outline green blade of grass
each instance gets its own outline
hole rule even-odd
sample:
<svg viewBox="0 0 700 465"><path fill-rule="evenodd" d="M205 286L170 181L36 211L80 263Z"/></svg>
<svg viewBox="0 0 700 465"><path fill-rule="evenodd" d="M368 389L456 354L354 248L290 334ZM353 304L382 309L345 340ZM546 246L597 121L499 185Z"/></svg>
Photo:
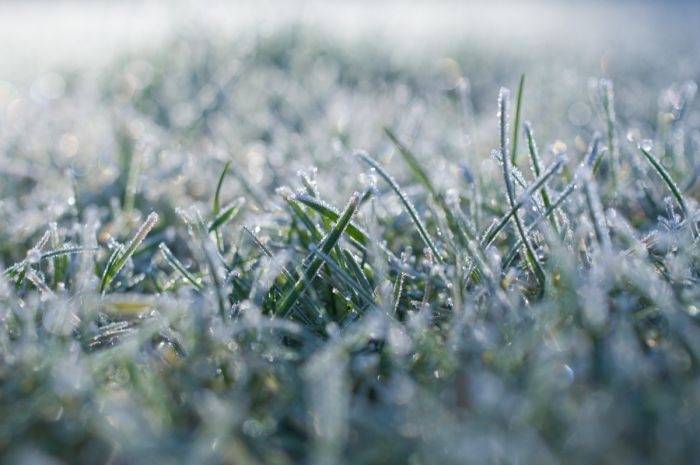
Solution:
<svg viewBox="0 0 700 465"><path fill-rule="evenodd" d="M335 261L330 255L319 250L313 245L312 249L313 255L320 257L321 260L326 263L331 270L338 276L343 283L351 289L368 305L372 307L376 307L376 304L370 290L364 288L364 285L355 278L354 278Z"/></svg>
<svg viewBox="0 0 700 465"><path fill-rule="evenodd" d="M181 261L177 259L170 249L167 246L163 241L158 246L165 260L199 291L201 291L203 288L202 284L189 272Z"/></svg>
<svg viewBox="0 0 700 465"><path fill-rule="evenodd" d="M302 184L307 193L310 197L317 198L320 196L317 186L314 180L304 171L300 171L299 174Z"/></svg>
<svg viewBox="0 0 700 465"><path fill-rule="evenodd" d="M99 247L86 247L78 246L76 247L66 247L48 251L41 254L39 260L40 262L51 258L62 256L66 256L79 253L92 252L96 252L100 250ZM19 270L27 264L27 259L14 264L3 271L4 275L12 277L16 275Z"/></svg>
<svg viewBox="0 0 700 465"><path fill-rule="evenodd" d="M434 187L430 179L411 150L408 149L396 136L390 128L384 127L384 131L394 145L407 163L411 171L418 179L429 191L433 196L437 196L437 191Z"/></svg>
<svg viewBox="0 0 700 465"><path fill-rule="evenodd" d="M216 219L222 217L219 215L221 208L220 193L222 188L225 177L228 171L232 161L227 161L224 166L218 180L213 201L212 210L215 220L212 221L213 224L216 220ZM223 245L221 235L217 228L209 230L214 232L217 245L218 248L221 252Z"/></svg>
<svg viewBox="0 0 700 465"><path fill-rule="evenodd" d="M100 293L104 294L108 287L119 272L123 267L158 221L158 213L152 212L137 231L132 239L124 249L117 249L108 262L101 279L100 288Z"/></svg>
<svg viewBox="0 0 700 465"><path fill-rule="evenodd" d="M272 252L268 249L248 227L244 226L243 225L243 230L250 236L253 241L263 252L268 258L272 258L273 256Z"/></svg>
<svg viewBox="0 0 700 465"><path fill-rule="evenodd" d="M431 251L438 262L442 262L442 257L427 232L415 209L411 203L390 174L375 160L367 153L363 151L356 151L355 155L376 170L383 179L387 182L397 195L405 207L417 228L420 235L423 241Z"/></svg>
<svg viewBox="0 0 700 465"><path fill-rule="evenodd" d="M480 243L482 248L486 248L490 246L493 241L498 234L507 224L510 219L515 215L517 211L525 205L536 191L546 184L546 183L562 166L564 162L564 158L559 158L537 179L529 185L523 194L515 202L507 213L500 218L500 220L487 230L482 237Z"/></svg>
<svg viewBox="0 0 700 465"><path fill-rule="evenodd" d="M273 254L247 226L243 226L243 230L251 237L253 241L263 252L268 258L273 258ZM281 267L282 272L285 276L290 281L294 279L290 271L284 266Z"/></svg>
<svg viewBox="0 0 700 465"><path fill-rule="evenodd" d="M307 285L312 281L322 264L324 260L315 254L308 266L289 292L284 296L277 306L276 313L278 315L286 316L303 293ZM333 228L322 242L319 250L324 254L328 254L338 242L342 234L345 230L356 210L359 202L359 196L356 192L351 197L341 216L335 224Z"/></svg>
<svg viewBox="0 0 700 465"><path fill-rule="evenodd" d="M449 228L458 239L462 246L469 240L475 239L473 234L469 232L468 228L462 227L454 213L445 200L444 196L436 189L425 171L412 151L401 142L391 129L385 127L384 131L401 155L411 171L429 192L438 206L442 209Z"/></svg>
<svg viewBox="0 0 700 465"><path fill-rule="evenodd" d="M393 315L398 318L399 317L400 303L403 292L404 283L405 277L405 273L399 273L394 283L392 295L394 304L393 307Z"/></svg>
<svg viewBox="0 0 700 465"><path fill-rule="evenodd" d="M611 246L610 237L603 211L602 204L598 192L596 183L591 170L586 168L583 173L583 185L586 202L597 239L603 250L610 250Z"/></svg>
<svg viewBox="0 0 700 465"><path fill-rule="evenodd" d="M124 250L124 246L121 244L117 244L117 245L107 261L102 278L101 287L101 291L104 286L104 282L106 281L107 277L108 270L112 269L117 260L120 255Z"/></svg>
<svg viewBox="0 0 700 465"><path fill-rule="evenodd" d="M600 147L601 143L601 136L597 131L593 136L589 144L587 152L582 163L583 168L587 167L591 168L593 173L597 173L599 167L602 159Z"/></svg>
<svg viewBox="0 0 700 465"><path fill-rule="evenodd" d="M312 197L306 194L298 194L293 197L293 199L307 206L331 221L337 221L341 214L336 211L335 208L320 199ZM362 229L351 222L347 226L347 232L349 236L364 246L368 245L369 240L366 233Z"/></svg>
<svg viewBox="0 0 700 465"><path fill-rule="evenodd" d="M521 74L518 87L518 91L516 99L516 108L514 124L513 131L513 137L511 151L511 161L513 166L515 166L517 161L517 154L519 134L523 96L525 78L525 74Z"/></svg>
<svg viewBox="0 0 700 465"><path fill-rule="evenodd" d="M670 191L677 202L686 219L689 219L689 213L687 205L680 190L666 169L648 150L640 145L638 148L647 160L653 167L662 179Z"/></svg>
<svg viewBox="0 0 700 465"><path fill-rule="evenodd" d="M78 246L74 247L68 247L51 250L43 253L40 259L43 260L59 256L64 256L81 253L92 252L96 252L100 250L99 247L91 247Z"/></svg>
<svg viewBox="0 0 700 465"><path fill-rule="evenodd" d="M501 139L501 151L504 180L506 187L507 197L512 208L516 206L515 192L512 180L510 157L508 156L507 137L508 109L509 91L503 87L499 94L499 116ZM516 209L513 216L516 226L525 247L529 266L537 278L540 289L540 296L544 293L545 287L545 275L522 224L521 220Z"/></svg>
<svg viewBox="0 0 700 465"><path fill-rule="evenodd" d="M351 252L347 250L343 250L342 252L345 262L350 270L357 281L368 294L372 294L372 287L367 277Z"/></svg>
<svg viewBox="0 0 700 465"><path fill-rule="evenodd" d="M210 272L210 276L212 280L212 284L217 301L221 318L225 320L228 316L227 311L227 296L223 286L226 279L225 270L222 257L218 252L215 245L206 234L200 233L200 237L203 254Z"/></svg>
<svg viewBox="0 0 700 465"><path fill-rule="evenodd" d="M541 174L541 163L537 146L531 126L529 122L525 122L524 127L528 145L528 149L534 174L539 177ZM547 186L543 185L540 190L541 197L546 210L551 209L551 202L549 192ZM552 214L549 218L552 227L556 234L559 234L559 226L556 214Z"/></svg>
<svg viewBox="0 0 700 465"><path fill-rule="evenodd" d="M243 200L239 200L233 202L227 206L223 208L220 212L209 224L207 228L208 232L218 232L219 228L234 219L238 214L243 204Z"/></svg>
<svg viewBox="0 0 700 465"><path fill-rule="evenodd" d="M543 220L553 214L556 209L573 193L576 187L576 183L571 182L562 193L543 214L538 216L526 229L526 233L529 235L539 224ZM518 240L505 255L506 258L503 261L503 269L508 268L515 257L515 256L522 245L522 240L518 238Z"/></svg>
<svg viewBox="0 0 700 465"><path fill-rule="evenodd" d="M305 194L296 194L294 200L298 201L320 214L325 218L333 222L337 221L341 215L334 207L319 199L310 197ZM361 228L352 222L347 225L346 231L350 239L350 243L354 245L363 254L367 252L367 248L370 242L368 234ZM379 249L385 254L390 263L395 264L400 261L392 252L379 243ZM359 205L368 199L371 194L371 189L368 189L361 195Z"/></svg>
<svg viewBox="0 0 700 465"><path fill-rule="evenodd" d="M592 138L587 152L579 170L573 181L569 183L559 196L544 213L538 216L526 229L526 233L530 234L542 220L552 215L575 190L579 187L582 170L589 169L594 169L599 154L600 136L596 133ZM520 238L516 243L506 254L503 263L503 269L508 268L517 254L518 249L523 245ZM505 215L498 224L504 223ZM489 235L492 241L494 235Z"/></svg>
<svg viewBox="0 0 700 465"><path fill-rule="evenodd" d="M320 241L323 236L320 229L312 220L306 212L295 200L295 195L290 190L285 188L286 189L279 189L278 191L289 206L294 214L295 217L299 219L309 232L314 241Z"/></svg>
<svg viewBox="0 0 700 465"><path fill-rule="evenodd" d="M213 212L216 216L220 211L221 207L220 198L220 192L222 188L224 179L227 174L229 169L232 162L231 161L227 161L224 166L218 180L213 201Z"/></svg>
<svg viewBox="0 0 700 465"><path fill-rule="evenodd" d="M53 266L54 270L53 283L55 289L58 289L64 278L68 270L68 257L65 255L58 255L53 257ZM57 225L55 222L50 225L51 237L51 244L54 249L58 249L60 245L60 238Z"/></svg>
<svg viewBox="0 0 700 465"><path fill-rule="evenodd" d="M536 190L546 182L547 173L554 168L553 164L539 179L532 183L526 191L526 195L521 196L515 207L514 207L496 223L483 234L480 243L483 249L488 247L496 236L505 226L510 218L518 208L521 208L527 198ZM599 159L600 134L595 133L592 138L587 152L581 167L592 167L594 171ZM553 203L555 208L577 188L576 182L572 182L567 187L558 200ZM548 209L546 213L538 218L541 219L551 214L553 210Z"/></svg>
<svg viewBox="0 0 700 465"><path fill-rule="evenodd" d="M606 79L601 81L601 85L603 94L603 105L606 117L606 128L608 143L608 148L610 156L610 166L613 183L613 190L617 191L619 155L618 143L616 129L616 117L614 103L614 89L612 81Z"/></svg>

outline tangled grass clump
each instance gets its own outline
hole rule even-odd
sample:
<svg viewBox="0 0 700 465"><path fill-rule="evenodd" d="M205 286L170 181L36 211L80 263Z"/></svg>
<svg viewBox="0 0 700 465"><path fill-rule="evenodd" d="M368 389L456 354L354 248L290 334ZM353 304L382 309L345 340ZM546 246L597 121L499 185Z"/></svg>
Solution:
<svg viewBox="0 0 700 465"><path fill-rule="evenodd" d="M383 463L625 464L692 463L700 456L700 249L698 235L698 109L692 105L696 87L691 81L666 89L655 114L630 116L640 102L632 94L616 99L611 80L596 81L589 99L568 92L552 97L548 111L577 115L541 153L534 132L538 114L529 114L527 88L521 78L512 119L508 90L482 104L488 81L477 69L473 87L462 75L446 88L430 67L386 61L379 51L334 49L298 31L221 48L194 40L178 41L160 56L127 60L98 87L67 77L65 96L18 97L13 116L0 125L0 261L0 463L132 464ZM634 67L622 69L619 83L636 78Z"/></svg>

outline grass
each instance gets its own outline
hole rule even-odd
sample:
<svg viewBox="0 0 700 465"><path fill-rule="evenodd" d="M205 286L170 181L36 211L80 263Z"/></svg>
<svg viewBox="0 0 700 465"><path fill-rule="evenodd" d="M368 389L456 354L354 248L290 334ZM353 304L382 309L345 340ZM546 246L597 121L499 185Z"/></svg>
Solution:
<svg viewBox="0 0 700 465"><path fill-rule="evenodd" d="M537 279L539 288L539 294L543 295L545 288L545 274L535 252L516 209L516 200L511 164L511 159L508 152L507 141L509 93L508 89L502 88L499 93L499 119L500 125L501 155L506 193L511 209L514 210L513 217L519 234L526 251L527 260L528 264L534 273ZM520 105L520 97L518 97L518 105L516 120L519 121ZM522 94L523 80L521 77L519 95ZM515 153L512 158L515 159Z"/></svg>
<svg viewBox="0 0 700 465"><path fill-rule="evenodd" d="M108 260L103 272L100 285L100 292L104 294L108 289L109 286L127 262L133 255L149 233L154 227L158 221L158 214L152 211L148 216L144 222L136 232L131 240L125 247L118 245Z"/></svg>
<svg viewBox="0 0 700 465"><path fill-rule="evenodd" d="M304 271L303 276L297 281L289 292L283 297L278 306L275 313L284 317L288 316L296 302L302 295L306 287L315 277L322 264L322 258L319 256L314 256ZM347 206L332 229L324 239L320 245L319 254L326 256L337 244L341 236L347 227L351 219L357 208L359 201L359 194L353 194L349 201Z"/></svg>
<svg viewBox="0 0 700 465"><path fill-rule="evenodd" d="M388 172L384 170L380 164L365 152L360 151L355 154L366 163L378 172L381 177L386 181L399 198L406 210L409 214L419 233L422 239L433 255L436 260L441 261L440 253L428 233L415 208L402 190Z"/></svg>
<svg viewBox="0 0 700 465"><path fill-rule="evenodd" d="M680 92L673 64L688 52L653 57L663 66L650 73L635 59L616 61L614 108L611 81L596 80L590 100L585 87L591 71L583 51L567 75L582 76L574 89L548 71L562 60L535 50L532 61L456 47L450 69L473 70L473 76L439 76L431 56L400 61L395 50L334 42L297 28L234 44L190 38L178 39L157 54L127 57L113 66L97 89L79 77L66 77L66 94L57 101L25 102L27 107L0 126L0 263L0 463L367 464L374 463L691 464L699 457L700 251L697 242L697 151L698 109L687 86ZM509 127L509 92L497 90L515 69L527 71L528 89L519 81L513 127ZM517 155L521 136L528 154Z"/></svg>

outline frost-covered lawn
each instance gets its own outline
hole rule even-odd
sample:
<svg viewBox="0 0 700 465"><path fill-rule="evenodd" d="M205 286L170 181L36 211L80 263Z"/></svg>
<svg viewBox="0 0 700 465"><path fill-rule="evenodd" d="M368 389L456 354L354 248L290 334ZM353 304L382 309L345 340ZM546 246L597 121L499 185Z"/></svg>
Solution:
<svg viewBox="0 0 700 465"><path fill-rule="evenodd" d="M700 71L700 44L693 26L697 8L688 8L686 18L658 16L658 30L604 31L560 44L546 36L488 41L461 34L413 49L371 33L343 38L310 25L228 35L186 29L151 52L121 54L100 71L46 70L26 84L0 82L0 464L292 464L672 464L694 463L700 455L700 179L700 109L695 99Z"/></svg>

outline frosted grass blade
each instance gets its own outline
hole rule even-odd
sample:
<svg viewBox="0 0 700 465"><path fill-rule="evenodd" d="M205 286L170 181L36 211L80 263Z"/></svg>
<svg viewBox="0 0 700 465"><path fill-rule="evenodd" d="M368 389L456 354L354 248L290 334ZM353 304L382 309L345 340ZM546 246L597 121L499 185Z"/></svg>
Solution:
<svg viewBox="0 0 700 465"><path fill-rule="evenodd" d="M397 195L405 207L417 228L421 237L433 254L436 259L441 262L442 258L439 252L427 232L414 207L389 173L385 171L383 167L367 153L363 151L358 151L354 154L375 169L386 182L387 182Z"/></svg>
<svg viewBox="0 0 700 465"><path fill-rule="evenodd" d="M105 268L101 281L100 288L100 292L104 295L109 285L126 263L156 224L159 218L157 213L152 212L137 231L130 242L123 250L117 249Z"/></svg>
<svg viewBox="0 0 700 465"><path fill-rule="evenodd" d="M307 285L313 280L322 264L323 259L315 255L293 287L282 299L278 304L275 312L277 315L286 316L303 293ZM329 254L338 242L342 234L345 230L356 210L359 203L359 196L356 192L351 197L341 216L320 246L320 251L324 254Z"/></svg>

